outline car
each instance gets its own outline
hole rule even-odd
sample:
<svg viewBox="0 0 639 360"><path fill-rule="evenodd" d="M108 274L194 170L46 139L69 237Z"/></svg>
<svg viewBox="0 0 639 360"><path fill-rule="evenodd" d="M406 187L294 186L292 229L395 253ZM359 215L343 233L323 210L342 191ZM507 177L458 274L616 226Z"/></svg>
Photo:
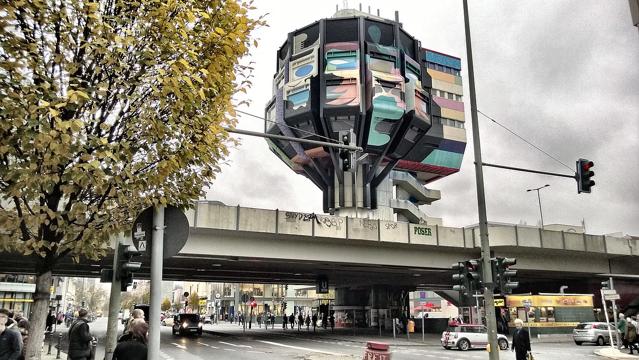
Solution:
<svg viewBox="0 0 639 360"><path fill-rule="evenodd" d="M600 346L610 343L610 334L615 338L617 331L613 324L608 325L606 322L581 322L573 330L573 339L576 345L581 345L584 343L595 343ZM608 330L608 326L610 326L610 332Z"/></svg>
<svg viewBox="0 0 639 360"><path fill-rule="evenodd" d="M446 349L456 348L463 351L473 348L486 348L488 343L487 326L468 324L458 324L460 325L450 326L442 333L441 342L442 346ZM502 334L498 334L497 342L500 350L507 350L509 346L508 338Z"/></svg>
<svg viewBox="0 0 639 360"><path fill-rule="evenodd" d="M172 316L168 316L161 320L161 324L164 326L173 326L174 324L174 317Z"/></svg>
<svg viewBox="0 0 639 360"><path fill-rule="evenodd" d="M172 334L176 335L197 334L198 336L202 336L202 328L203 324L201 318L199 314L178 314L173 317Z"/></svg>

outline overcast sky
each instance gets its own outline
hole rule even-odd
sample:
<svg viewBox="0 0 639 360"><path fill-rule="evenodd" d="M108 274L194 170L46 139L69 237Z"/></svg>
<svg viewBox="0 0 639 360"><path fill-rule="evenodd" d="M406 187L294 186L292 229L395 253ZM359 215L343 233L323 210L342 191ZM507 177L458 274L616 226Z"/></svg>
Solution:
<svg viewBox="0 0 639 360"><path fill-rule="evenodd" d="M526 144L482 116L479 116L482 152L484 162L570 174L574 172L575 161L581 157L593 160L596 184L591 194L578 194L575 180L490 168L484 168L488 218L492 222L537 224L540 216L536 193L525 189L551 184L541 192L544 222L579 225L584 218L588 233L603 234L618 232L639 236L639 30L631 24L628 0L578 1L470 1L470 14L478 108L565 163L567 168ZM463 17L462 0L396 1L362 1L363 8L380 9L382 17L393 18L397 9L404 28L426 47L462 58L468 144L460 172L429 184L429 188L441 190L442 199L421 209L430 216L443 218L444 226L463 226L478 223ZM322 212L322 193L308 179L294 173L269 151L264 139L241 136L241 145L233 149L223 170L207 194L207 199L221 201L229 205L311 212ZM342 9L344 1L255 0L258 15L266 13L269 26L254 32L260 46L251 53L255 62L254 85L248 94L253 105L239 109L262 116L266 102L270 99L277 50L285 40L288 33L321 18L332 17L336 4ZM264 122L243 115L237 128L262 131ZM347 5L355 9L360 3L350 0Z"/></svg>

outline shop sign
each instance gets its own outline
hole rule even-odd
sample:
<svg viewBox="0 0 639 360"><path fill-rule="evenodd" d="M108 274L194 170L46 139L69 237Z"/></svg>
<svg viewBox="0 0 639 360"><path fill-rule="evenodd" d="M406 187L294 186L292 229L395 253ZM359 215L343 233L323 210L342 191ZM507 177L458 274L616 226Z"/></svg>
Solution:
<svg viewBox="0 0 639 360"><path fill-rule="evenodd" d="M554 306L558 307L567 306L586 306L593 307L593 295L563 295L565 296L557 295L526 295L522 296L512 295L507 297L506 301L509 307L526 307L527 303L529 307Z"/></svg>

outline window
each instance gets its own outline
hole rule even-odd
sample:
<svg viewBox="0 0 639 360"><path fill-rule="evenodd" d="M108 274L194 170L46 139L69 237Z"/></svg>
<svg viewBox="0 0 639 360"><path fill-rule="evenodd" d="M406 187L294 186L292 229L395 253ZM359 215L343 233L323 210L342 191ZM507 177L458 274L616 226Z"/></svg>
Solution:
<svg viewBox="0 0 639 360"><path fill-rule="evenodd" d="M453 100L454 98L454 94L450 93L447 93L447 95L448 99L449 99Z"/></svg>

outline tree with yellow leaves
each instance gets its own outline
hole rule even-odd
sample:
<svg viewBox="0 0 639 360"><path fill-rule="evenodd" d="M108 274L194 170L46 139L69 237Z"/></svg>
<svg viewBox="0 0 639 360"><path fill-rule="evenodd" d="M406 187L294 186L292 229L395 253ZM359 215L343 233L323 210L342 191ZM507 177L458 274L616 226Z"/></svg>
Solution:
<svg viewBox="0 0 639 360"><path fill-rule="evenodd" d="M249 34L264 23L262 19L250 17L251 3L214 0L0 0L0 250L29 256L35 265L36 284L26 359L39 359L48 305L52 271L61 257L72 256L77 262L84 258L96 259L105 255L110 244L109 237L128 228L138 211L153 204L171 204L185 208L201 195L219 170L219 163L227 153L228 134L221 128L234 125L236 94L250 86L251 68L240 60L255 45Z"/></svg>

